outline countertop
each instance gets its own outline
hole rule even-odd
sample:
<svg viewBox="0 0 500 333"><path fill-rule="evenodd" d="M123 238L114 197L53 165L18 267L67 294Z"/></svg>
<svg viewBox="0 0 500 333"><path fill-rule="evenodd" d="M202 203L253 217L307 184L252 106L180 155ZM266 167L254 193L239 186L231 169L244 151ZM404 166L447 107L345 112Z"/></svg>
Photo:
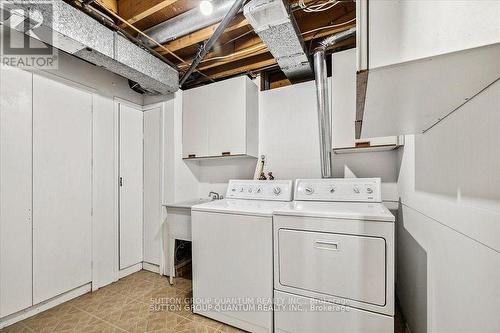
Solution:
<svg viewBox="0 0 500 333"><path fill-rule="evenodd" d="M198 198L200 199L195 199L179 202L162 204L162 206L164 206L167 208L176 208L191 209L192 206L212 201L212 199L208 198Z"/></svg>

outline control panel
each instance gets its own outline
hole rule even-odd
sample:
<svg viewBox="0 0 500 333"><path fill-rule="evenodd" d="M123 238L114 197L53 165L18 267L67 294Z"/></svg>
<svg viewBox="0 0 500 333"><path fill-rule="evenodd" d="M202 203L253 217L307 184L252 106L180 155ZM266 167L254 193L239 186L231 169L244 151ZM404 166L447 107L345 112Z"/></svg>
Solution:
<svg viewBox="0 0 500 333"><path fill-rule="evenodd" d="M292 190L293 184L291 180L230 180L228 186L226 194L226 198L237 199L262 200L287 201L292 201Z"/></svg>
<svg viewBox="0 0 500 333"><path fill-rule="evenodd" d="M381 178L328 178L326 179L297 179L295 185L294 200L329 201L336 202L381 202Z"/></svg>

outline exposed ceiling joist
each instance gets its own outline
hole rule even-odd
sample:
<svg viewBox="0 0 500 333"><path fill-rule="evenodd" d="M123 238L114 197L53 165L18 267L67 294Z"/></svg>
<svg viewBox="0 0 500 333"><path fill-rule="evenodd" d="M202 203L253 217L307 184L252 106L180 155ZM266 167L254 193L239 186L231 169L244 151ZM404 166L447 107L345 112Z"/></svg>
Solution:
<svg viewBox="0 0 500 333"><path fill-rule="evenodd" d="M115 13L118 13L118 4L117 0L102 0L101 3L103 6L112 11Z"/></svg>
<svg viewBox="0 0 500 333"><path fill-rule="evenodd" d="M269 53L259 55L246 59L229 63L204 72L214 79L226 77L248 72L271 66L276 64L276 60L272 57L273 56ZM202 78L196 82L202 82L206 81L206 78Z"/></svg>
<svg viewBox="0 0 500 333"><path fill-rule="evenodd" d="M262 42L258 36L253 36L241 41L234 42L230 50L227 55L222 55L217 51L212 51L208 53L205 59L199 67L200 70L206 69L214 67L220 66L227 63L232 62L268 52L267 48ZM184 64L181 68L185 67Z"/></svg>
<svg viewBox="0 0 500 333"><path fill-rule="evenodd" d="M180 0L144 0L140 1L132 0L119 0L119 10L121 17L128 21L128 23L133 24L147 17L152 15L169 6L175 3ZM122 23L121 26L122 28L126 27L126 24Z"/></svg>
<svg viewBox="0 0 500 333"><path fill-rule="evenodd" d="M187 87L203 84L212 77L218 79L229 77L248 72L256 73L277 68L276 63L266 46L255 33L243 14L239 14L224 32L218 44L214 50L208 53L198 68L202 74L187 83ZM166 22L198 6L199 1L185 0L96 0L98 4L117 20L117 24L125 26L125 30L133 34L142 32L161 23ZM306 44L306 52L309 53L317 46L317 42L327 36L352 27L355 23L355 1L339 1L333 8L319 12L305 12L298 5L298 0L283 0L290 4L303 40ZM211 37L219 22L164 43L155 45L155 50L182 69L186 69L198 50L198 45ZM342 48L353 46L355 42L352 38L342 43ZM273 81L280 80L279 84L286 84L286 80L274 75ZM316 3L317 0L303 0L305 4Z"/></svg>
<svg viewBox="0 0 500 333"><path fill-rule="evenodd" d="M199 68L200 70L204 70L222 65L239 60L245 59L251 57L268 52L267 48L258 37L252 37L244 42L240 43L234 47L230 54L223 56L217 55L217 52L210 52ZM355 22L338 27L331 28L304 35L304 41L309 41L313 39L326 36L343 31L347 30L355 26ZM344 41L341 46L345 46L354 41L352 40ZM180 67L181 69L187 66L185 65Z"/></svg>
<svg viewBox="0 0 500 333"><path fill-rule="evenodd" d="M174 40L164 44L165 47L172 51L176 51L196 44L208 39L213 33L219 24L218 23L202 29L191 33L187 35ZM247 26L251 29L247 21L242 14L236 16L232 24L224 31L227 33ZM157 51L161 54L163 52L161 48L157 48Z"/></svg>

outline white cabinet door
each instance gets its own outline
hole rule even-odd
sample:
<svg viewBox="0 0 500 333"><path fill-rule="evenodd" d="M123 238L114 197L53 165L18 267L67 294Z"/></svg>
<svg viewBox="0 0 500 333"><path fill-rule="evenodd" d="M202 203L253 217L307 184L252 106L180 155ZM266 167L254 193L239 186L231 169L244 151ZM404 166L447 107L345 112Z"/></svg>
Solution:
<svg viewBox="0 0 500 333"><path fill-rule="evenodd" d="M332 133L332 148L355 147L355 131L356 109L356 49L348 50L332 54L332 85L331 89L332 93L331 105Z"/></svg>
<svg viewBox="0 0 500 333"><path fill-rule="evenodd" d="M207 156L208 152L208 129L207 125L208 117L208 110L216 105L217 103L215 96L208 94L200 93L204 87L184 91L182 94L182 116L183 120L182 137L182 144L183 158L192 157Z"/></svg>
<svg viewBox="0 0 500 333"><path fill-rule="evenodd" d="M161 156L161 108L157 107L144 112L144 261L152 264L159 265L160 261L161 241L161 212L162 208L161 203L161 164L160 160Z"/></svg>
<svg viewBox="0 0 500 333"><path fill-rule="evenodd" d="M405 1L391 0L389 1L368 1L368 32L369 50L363 50L368 53L370 69L386 66L467 49L493 44L500 42L499 24L500 8L500 2L479 0L459 1L448 0L444 1ZM359 8L366 0L355 2Z"/></svg>
<svg viewBox="0 0 500 333"><path fill-rule="evenodd" d="M32 169L32 76L30 72L4 66L0 66L0 318L28 307L32 305L32 240L31 207L32 185L31 181Z"/></svg>
<svg viewBox="0 0 500 333"><path fill-rule="evenodd" d="M91 201L92 115L92 97L90 93L42 76L34 75L33 82L33 302L36 304L87 283L91 282Z"/></svg>
<svg viewBox="0 0 500 333"><path fill-rule="evenodd" d="M124 269L143 261L143 165L143 111L124 104L119 104L120 130L120 145L119 149L120 173L121 180L119 209L120 213L119 220L119 251L120 255L119 264L119 269Z"/></svg>
<svg viewBox="0 0 500 333"><path fill-rule="evenodd" d="M246 87L245 83L246 77L240 77L227 80L203 87L204 89L204 96L210 96L213 98L207 98L212 102L207 104L208 117L208 121L206 125L208 128L208 156L220 156L224 154L237 155L246 153Z"/></svg>

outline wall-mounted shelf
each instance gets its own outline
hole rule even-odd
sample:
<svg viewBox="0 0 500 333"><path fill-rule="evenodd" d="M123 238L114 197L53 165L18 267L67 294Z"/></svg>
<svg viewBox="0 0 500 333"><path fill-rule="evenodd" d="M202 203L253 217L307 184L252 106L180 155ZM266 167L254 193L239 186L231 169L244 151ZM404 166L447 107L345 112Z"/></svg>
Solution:
<svg viewBox="0 0 500 333"><path fill-rule="evenodd" d="M226 155L207 156L191 157L184 157L183 160L188 161L212 160L229 159L257 159L257 157L244 154L237 154L233 155L227 154L229 155L224 154Z"/></svg>
<svg viewBox="0 0 500 333"><path fill-rule="evenodd" d="M393 144L395 145L381 145L365 147L351 147L339 148L333 149L333 153L336 154L346 154L359 153L378 152L385 151L389 151L397 149L402 146L398 145Z"/></svg>

